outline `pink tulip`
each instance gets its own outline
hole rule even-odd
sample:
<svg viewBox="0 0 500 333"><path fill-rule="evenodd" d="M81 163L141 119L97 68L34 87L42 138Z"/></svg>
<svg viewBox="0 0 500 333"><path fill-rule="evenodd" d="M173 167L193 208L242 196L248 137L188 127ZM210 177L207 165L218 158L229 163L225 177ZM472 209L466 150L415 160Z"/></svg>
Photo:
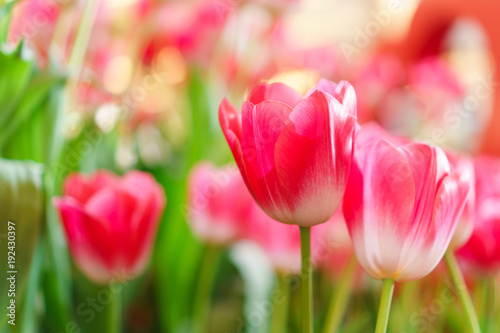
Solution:
<svg viewBox="0 0 500 333"><path fill-rule="evenodd" d="M373 277L379 279L389 278L398 281L406 281L418 279L429 273L438 263L444 255L465 205L470 185L470 175L457 170L451 173L448 160L441 149L421 143L413 143L397 147L385 140L378 140L367 144L357 151L350 175L344 200L344 214L358 260L365 270Z"/></svg>
<svg viewBox="0 0 500 333"><path fill-rule="evenodd" d="M500 269L500 218L492 218L482 222L479 226L475 226L474 230L468 241L457 253L459 257L472 265L472 267L478 269L483 273L492 272L497 273Z"/></svg>
<svg viewBox="0 0 500 333"><path fill-rule="evenodd" d="M240 174L235 166L218 169L212 165L207 163L201 163L192 170L189 179L189 196L188 219L191 227L196 236L208 243L221 244L226 244L239 238L244 234L248 218L253 201Z"/></svg>
<svg viewBox="0 0 500 333"><path fill-rule="evenodd" d="M144 271L149 260L161 215L166 203L164 192L151 175L138 171L131 171L120 178L106 171L99 171L89 176L78 174L70 175L64 182L63 197L54 198L54 204L59 211L62 220L70 250L77 265L89 278L99 283L104 283L122 279L131 279Z"/></svg>
<svg viewBox="0 0 500 333"><path fill-rule="evenodd" d="M332 216L342 200L351 163L354 142L353 138L356 124L356 100L354 91L349 83L342 81L338 85L322 79L312 91L304 98L288 86L279 83L258 85L250 93L247 101L243 104L241 116L225 98L219 107L219 118L222 129L246 184L254 198L264 211L275 220L285 223L308 227L325 222Z"/></svg>
<svg viewBox="0 0 500 333"><path fill-rule="evenodd" d="M460 218L451 241L450 246L452 249L456 249L463 245L470 237L474 228L475 216L475 190L474 167L472 159L466 156L457 154L447 151L446 153L452 170L461 170L461 172L470 174L470 191L467 200L466 205Z"/></svg>
<svg viewBox="0 0 500 333"><path fill-rule="evenodd" d="M474 229L469 240L457 253L459 257L463 259L474 267L486 272L500 270L500 213L499 209L500 205L500 158L489 156L479 156L474 160L476 188L476 205Z"/></svg>
<svg viewBox="0 0 500 333"><path fill-rule="evenodd" d="M49 46L51 42L61 7L58 1L27 0L18 2L14 7L9 32L9 37L8 39L10 43L17 44L22 38L28 43L37 54L41 66L47 65L48 59Z"/></svg>
<svg viewBox="0 0 500 333"><path fill-rule="evenodd" d="M371 59L365 64L364 64L356 75L353 84L356 90L358 98L358 118L361 123L373 119L375 113L379 112L385 103L388 96L399 87L403 85L404 79L404 70L403 66L399 60L395 58L386 56L378 56Z"/></svg>
<svg viewBox="0 0 500 333"><path fill-rule="evenodd" d="M299 230L296 226L283 224L275 221L267 215L252 201L252 210L249 216L248 233L250 239L260 246L267 256L276 272L287 274L294 274L299 272L301 267L301 258L300 235Z"/></svg>

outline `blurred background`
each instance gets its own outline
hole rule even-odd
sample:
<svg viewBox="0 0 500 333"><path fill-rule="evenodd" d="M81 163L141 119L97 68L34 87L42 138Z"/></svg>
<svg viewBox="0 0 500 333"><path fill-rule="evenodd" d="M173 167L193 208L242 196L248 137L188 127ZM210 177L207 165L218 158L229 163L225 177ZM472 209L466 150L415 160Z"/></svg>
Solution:
<svg viewBox="0 0 500 333"><path fill-rule="evenodd" d="M287 327L290 332L299 332L300 321L294 263L299 256L294 235L284 236L288 231L276 230L276 239L292 238L270 249L251 236L213 239L194 225L192 193L188 185L191 170L203 162L227 173L236 172L234 161L219 126L217 109L224 96L239 108L249 90L260 81L283 82L305 94L321 76L335 82L346 80L353 84L358 98L358 123L376 123L390 132L470 154L500 154L500 91L497 87L500 50L499 2L487 0L195 0L164 1L154 0L0 0L0 157L9 160L31 160L43 169L44 182L16 194L28 200L43 200L30 214L19 214L17 239L19 272L18 281L18 326L0 325L3 332L104 332L105 305L99 303L100 288L80 273L71 259L59 218L49 198L61 194L62 181L72 172L90 173L103 168L121 175L132 168L150 172L165 190L167 201L148 270L137 279L125 283L123 291L124 332L198 332L197 296L203 291L204 265L210 259L213 280L206 312L207 332L269 332L272 319L273 292L282 277L290 287ZM341 332L366 332L374 329L380 286L352 263L350 241L343 222L331 222L317 237L327 251L317 262L315 299L316 325L323 328L331 296L345 283L353 284L353 291ZM397 332L462 332L460 308L450 297L450 283L439 266L430 276L418 282L399 286L389 325ZM14 165L10 174L2 175L3 182L27 175ZM19 202L6 200L0 207L0 213L11 205L23 213ZM487 293L486 282L477 283L475 295ZM353 272L346 283L339 274L350 267ZM485 298L478 297L476 307L482 307ZM490 332L500 327L492 322Z"/></svg>

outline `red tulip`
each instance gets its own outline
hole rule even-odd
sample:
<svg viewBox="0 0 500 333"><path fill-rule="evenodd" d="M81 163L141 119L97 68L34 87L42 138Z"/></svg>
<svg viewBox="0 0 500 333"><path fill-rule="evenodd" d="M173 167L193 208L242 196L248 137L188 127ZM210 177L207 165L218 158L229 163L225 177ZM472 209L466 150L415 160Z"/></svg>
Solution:
<svg viewBox="0 0 500 333"><path fill-rule="evenodd" d="M418 279L426 275L436 266L443 256L449 244L458 221L465 205L470 185L470 175L457 170L451 173L448 160L441 149L421 143L413 143L397 147L384 140L377 140L367 144L357 151L350 175L344 200L344 214L358 260L365 270L373 277L379 279L390 278L400 282Z"/></svg>
<svg viewBox="0 0 500 333"><path fill-rule="evenodd" d="M213 165L206 163L201 163L192 170L189 179L189 197L188 218L193 232L201 239L210 243L221 244L225 244L235 240L241 237L245 230L248 217L253 202L241 176L235 166L217 169Z"/></svg>
<svg viewBox="0 0 500 333"><path fill-rule="evenodd" d="M151 175L138 171L131 171L120 178L106 171L99 171L89 176L78 174L70 175L64 182L64 197L54 198L54 204L59 211L65 230L70 250L77 265L90 279L100 283L104 283L120 279L130 279L141 273L145 268L149 260L161 215L166 203L164 192Z"/></svg>
<svg viewBox="0 0 500 333"><path fill-rule="evenodd" d="M331 217L339 205L344 193L352 157L356 119L356 100L354 91L349 83L342 81L338 85L322 79L312 91L304 98L288 86L279 83L258 85L251 92L243 106L241 116L225 98L220 105L219 116L222 129L246 184L254 198L264 211L275 220L285 223L308 227L325 222Z"/></svg>

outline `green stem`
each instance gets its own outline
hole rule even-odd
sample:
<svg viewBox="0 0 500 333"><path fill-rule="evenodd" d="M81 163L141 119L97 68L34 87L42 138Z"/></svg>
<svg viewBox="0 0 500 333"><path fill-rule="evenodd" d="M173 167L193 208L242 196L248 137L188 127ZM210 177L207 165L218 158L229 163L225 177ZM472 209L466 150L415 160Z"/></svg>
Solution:
<svg viewBox="0 0 500 333"><path fill-rule="evenodd" d="M220 248L212 245L207 245L205 256L201 264L201 265L197 289L194 305L195 317L197 319L195 332L203 333L208 331L208 322L213 286L217 270L217 263L221 252Z"/></svg>
<svg viewBox="0 0 500 333"><path fill-rule="evenodd" d="M473 333L480 333L480 328L477 316L475 312L474 307L466 286L464 279L454 255L452 251L447 251L444 257L455 286L457 290L464 310L467 318L467 322L469 327L469 331Z"/></svg>
<svg viewBox="0 0 500 333"><path fill-rule="evenodd" d="M289 281L287 277L283 275L278 275L276 281L275 291L273 293L273 309L271 321L271 332L282 332L284 333L288 331L288 314L290 295L289 285Z"/></svg>
<svg viewBox="0 0 500 333"><path fill-rule="evenodd" d="M346 310L349 298L350 292L352 288L354 272L356 272L357 262L355 255L352 253L346 268L343 273L340 281L337 287L333 298L330 304L323 333L334 333L338 331Z"/></svg>
<svg viewBox="0 0 500 333"><path fill-rule="evenodd" d="M395 282L393 279L383 279L383 286L381 298L378 315L375 333L386 333L391 304Z"/></svg>
<svg viewBox="0 0 500 333"><path fill-rule="evenodd" d="M108 333L122 333L122 320L121 297L121 287L119 286L115 288L114 286L110 286L109 289L112 296L110 304L108 305L109 313L107 317L108 323Z"/></svg>
<svg viewBox="0 0 500 333"><path fill-rule="evenodd" d="M495 332L495 324L496 302L496 295L497 291L496 280L496 276L487 276L485 282L487 286L488 293L487 298L485 321L484 330L485 333Z"/></svg>
<svg viewBox="0 0 500 333"><path fill-rule="evenodd" d="M301 285L302 293L301 304L302 326L302 333L313 333L313 328L312 289L312 275L311 256L310 235L311 231L310 227L300 227L301 248L302 262L301 269L302 287Z"/></svg>

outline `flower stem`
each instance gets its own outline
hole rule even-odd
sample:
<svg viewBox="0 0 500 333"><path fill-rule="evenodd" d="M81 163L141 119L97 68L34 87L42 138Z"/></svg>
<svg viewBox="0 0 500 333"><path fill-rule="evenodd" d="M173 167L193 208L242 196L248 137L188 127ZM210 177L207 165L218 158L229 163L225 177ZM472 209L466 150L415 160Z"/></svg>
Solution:
<svg viewBox="0 0 500 333"><path fill-rule="evenodd" d="M110 286L109 289L112 296L111 301L109 305L109 313L107 317L108 321L108 333L122 333L122 320L121 297L121 289Z"/></svg>
<svg viewBox="0 0 500 333"><path fill-rule="evenodd" d="M302 326L302 333L313 333L313 324L312 317L313 319L312 298L312 275L311 256L310 235L311 231L310 227L300 227L301 249L302 260L301 271L302 287L301 285L302 293L301 304Z"/></svg>
<svg viewBox="0 0 500 333"><path fill-rule="evenodd" d="M385 333L387 329L388 320L395 282L393 279L383 279L383 287L382 292L377 321L375 333Z"/></svg>
<svg viewBox="0 0 500 333"><path fill-rule="evenodd" d="M483 332L488 333L495 331L495 319L494 321L496 310L497 289L496 282L496 277L489 276L485 278L485 282L488 291L486 308L485 323Z"/></svg>
<svg viewBox="0 0 500 333"><path fill-rule="evenodd" d="M352 253L346 268L345 268L340 281L337 287L333 298L330 304L323 333L333 333L337 332L345 313L353 283L353 276L356 270L357 262L355 255Z"/></svg>
<svg viewBox="0 0 500 333"><path fill-rule="evenodd" d="M454 255L452 251L447 251L444 257L450 273L454 283L457 290L464 310L466 315L469 328L469 331L473 333L480 333L480 328L477 316L476 314L462 274L459 268L458 264Z"/></svg>
<svg viewBox="0 0 500 333"><path fill-rule="evenodd" d="M283 275L278 274L276 281L276 285L273 294L273 309L271 321L271 332L288 332L288 312L290 296L289 281L287 277Z"/></svg>
<svg viewBox="0 0 500 333"><path fill-rule="evenodd" d="M195 332L203 333L208 331L208 320L211 302L212 291L217 269L217 264L221 251L219 247L211 245L207 245L205 256L201 265L194 307L196 321L197 319Z"/></svg>

